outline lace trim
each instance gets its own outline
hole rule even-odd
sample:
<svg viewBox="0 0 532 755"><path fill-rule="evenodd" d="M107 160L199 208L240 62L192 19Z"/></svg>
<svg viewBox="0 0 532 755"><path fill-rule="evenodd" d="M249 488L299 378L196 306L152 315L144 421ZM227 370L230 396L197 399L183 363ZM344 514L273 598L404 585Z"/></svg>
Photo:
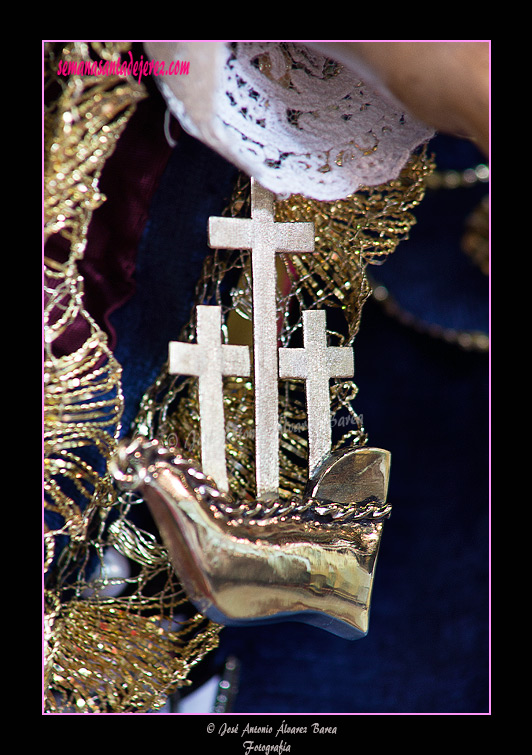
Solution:
<svg viewBox="0 0 532 755"><path fill-rule="evenodd" d="M171 110L186 131L219 152L271 191L282 196L297 193L324 201L339 199L354 193L359 187L377 185L395 179L413 151L433 135L433 131L412 117L395 103L358 78L355 73L312 49L295 43L252 43L177 43L170 48L175 61L190 59L189 76L156 78ZM198 106L199 86L203 102Z"/></svg>

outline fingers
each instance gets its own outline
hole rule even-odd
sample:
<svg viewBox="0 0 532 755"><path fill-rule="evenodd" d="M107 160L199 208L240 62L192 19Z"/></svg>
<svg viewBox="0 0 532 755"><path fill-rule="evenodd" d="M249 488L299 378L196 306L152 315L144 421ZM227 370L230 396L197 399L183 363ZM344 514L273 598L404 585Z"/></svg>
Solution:
<svg viewBox="0 0 532 755"><path fill-rule="evenodd" d="M489 149L489 43L484 41L410 42L364 42L334 42L316 43L316 47L362 74L364 72L371 78L378 81L416 117L439 131L473 139L487 156Z"/></svg>

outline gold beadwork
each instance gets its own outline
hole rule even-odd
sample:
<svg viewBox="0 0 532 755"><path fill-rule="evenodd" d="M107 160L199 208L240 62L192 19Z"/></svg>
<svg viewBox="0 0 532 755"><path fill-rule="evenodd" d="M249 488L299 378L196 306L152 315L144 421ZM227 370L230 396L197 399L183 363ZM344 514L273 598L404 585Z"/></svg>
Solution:
<svg viewBox="0 0 532 755"><path fill-rule="evenodd" d="M401 306L389 290L372 276L371 283L373 298L382 305L384 311L403 325L421 333L457 346L466 351L485 353L489 351L490 343L488 334L479 330L470 330L447 327L424 320ZM490 267L489 222L489 195L485 195L477 206L467 218L461 241L461 248L478 267L484 275L489 275ZM427 189L433 191L442 190L465 189L489 183L489 167L483 163L463 171L452 170L428 172L425 180Z"/></svg>

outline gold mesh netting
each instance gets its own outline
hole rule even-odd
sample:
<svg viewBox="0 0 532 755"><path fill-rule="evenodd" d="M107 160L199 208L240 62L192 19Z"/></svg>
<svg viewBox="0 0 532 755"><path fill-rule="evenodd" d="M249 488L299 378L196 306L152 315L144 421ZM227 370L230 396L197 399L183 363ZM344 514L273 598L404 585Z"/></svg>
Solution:
<svg viewBox="0 0 532 755"><path fill-rule="evenodd" d="M152 535L130 522L130 500L118 499L106 466L118 442L122 410L121 369L108 346L106 337L83 306L84 285L78 268L87 244L87 233L93 212L105 199L99 191L100 174L138 102L147 95L142 87L122 76L56 75L59 61L76 63L106 61L126 52L129 44L51 44L45 47L44 196L44 240L59 233L65 251L49 256L45 245L44 266L44 491L45 498L44 567L45 590L44 673L45 711L114 712L157 710L177 686L186 685L191 668L217 644L219 628L191 610L164 550ZM109 548L128 560L131 575L117 585L105 557Z"/></svg>
<svg viewBox="0 0 532 755"><path fill-rule="evenodd" d="M44 257L44 482L46 518L44 556L45 590L45 708L47 712L142 712L159 709L173 690L188 683L191 669L217 645L220 627L198 615L189 605L164 548L153 534L137 524L135 513L144 503L133 493L117 493L106 466L117 445L122 411L121 370L103 333L83 306L83 279L78 272L93 211L105 200L99 190L100 173L137 104L146 94L142 86L122 76L56 75L58 61L109 60L128 51L128 43L57 43L46 45L44 198L45 238L58 233L67 245L63 259ZM413 210L424 194L424 180L433 167L423 150L412 158L397 180L337 202L321 203L296 196L276 203L277 221L313 221L316 228L316 254L280 256L278 303L280 345L293 346L301 343L301 312L306 309L327 307L329 345L352 345L358 331L363 304L370 293L365 267L383 261L408 234L414 220ZM200 459L196 380L169 375L165 365L159 377L145 395L131 433L155 438ZM225 342L249 343L252 294L249 252L215 250L207 256L194 301L222 305ZM224 379L228 469L232 495L242 503L254 498L253 384L248 379ZM306 481L307 461L306 416L303 384L285 380L280 387L280 498L300 496ZM352 380L332 383L331 400L336 446L367 443L361 417L352 409L357 387ZM234 217L249 216L249 181L240 177L226 213ZM115 577L105 557L110 550L129 561L129 576ZM65 338L82 323L84 336L76 348L65 349ZM181 340L195 340L193 312Z"/></svg>

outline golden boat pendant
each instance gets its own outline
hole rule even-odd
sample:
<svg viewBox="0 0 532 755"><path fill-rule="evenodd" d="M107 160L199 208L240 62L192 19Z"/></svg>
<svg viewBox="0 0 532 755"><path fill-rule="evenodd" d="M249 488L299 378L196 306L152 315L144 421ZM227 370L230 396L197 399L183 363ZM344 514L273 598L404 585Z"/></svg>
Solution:
<svg viewBox="0 0 532 755"><path fill-rule="evenodd" d="M222 343L222 308L205 304L196 307L196 343L175 341L169 344L169 373L197 378L201 439L201 462L189 460L156 442L140 438L120 446L111 468L121 487L138 490L148 504L176 572L192 603L206 616L218 623L233 625L294 619L316 625L352 640L367 634L374 571L384 519L391 513L387 500L390 454L383 449L354 446L331 452L330 379L354 376L353 347L327 346L326 311L319 309L302 311L303 345L297 348L278 347L275 255L314 252L314 224L309 222L275 223L273 194L251 181L251 218L210 218L210 246L220 249L250 249L253 292L253 347ZM223 377L253 377L256 499L239 504L232 499L226 470ZM304 493L287 502L279 497L279 380L305 381L308 444L308 481Z"/></svg>

